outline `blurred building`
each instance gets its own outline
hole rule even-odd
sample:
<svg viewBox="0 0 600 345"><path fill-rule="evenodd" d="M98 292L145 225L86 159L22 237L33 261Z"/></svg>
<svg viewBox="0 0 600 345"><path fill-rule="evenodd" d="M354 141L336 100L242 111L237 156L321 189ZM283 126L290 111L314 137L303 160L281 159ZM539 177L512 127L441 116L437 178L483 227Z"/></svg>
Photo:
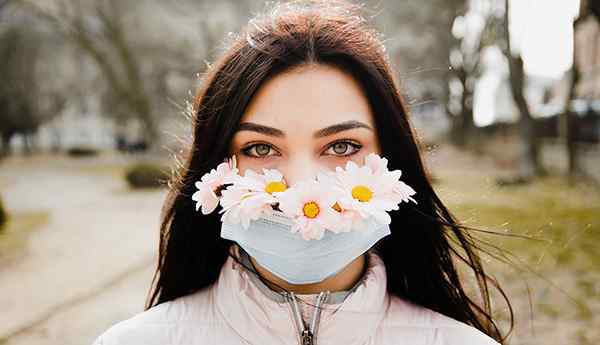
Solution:
<svg viewBox="0 0 600 345"><path fill-rule="evenodd" d="M592 142L596 143L600 142L600 2L594 1L582 0L580 14L574 25L574 62L578 78L574 86L575 96L571 106L573 112L577 115L576 128L577 137L581 141Z"/></svg>
<svg viewBox="0 0 600 345"><path fill-rule="evenodd" d="M575 22L575 63L579 72L580 77L576 87L576 95L578 99L593 100L600 100L600 5L589 3L584 0L582 2L580 18Z"/></svg>

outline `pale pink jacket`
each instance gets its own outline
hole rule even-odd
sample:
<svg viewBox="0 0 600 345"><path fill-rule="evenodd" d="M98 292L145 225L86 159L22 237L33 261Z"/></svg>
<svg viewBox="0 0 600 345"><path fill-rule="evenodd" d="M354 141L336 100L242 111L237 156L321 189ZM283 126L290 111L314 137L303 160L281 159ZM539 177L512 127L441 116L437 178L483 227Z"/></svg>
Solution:
<svg viewBox="0 0 600 345"><path fill-rule="evenodd" d="M312 330L313 344L324 345L384 345L499 345L495 341L477 329L433 311L413 304L386 292L386 276L383 261L370 250L367 270L362 279L349 291L329 294L295 295L296 301L290 294L286 297L274 292L250 272L229 257L225 263L215 284L203 290L161 304L114 325L97 338L93 345L223 345L254 344L259 345L302 344L300 334L303 329ZM310 344L310 334L305 330L306 340L305 344ZM238 248L234 245L231 251L239 256ZM323 307L317 308L311 306L318 304Z"/></svg>

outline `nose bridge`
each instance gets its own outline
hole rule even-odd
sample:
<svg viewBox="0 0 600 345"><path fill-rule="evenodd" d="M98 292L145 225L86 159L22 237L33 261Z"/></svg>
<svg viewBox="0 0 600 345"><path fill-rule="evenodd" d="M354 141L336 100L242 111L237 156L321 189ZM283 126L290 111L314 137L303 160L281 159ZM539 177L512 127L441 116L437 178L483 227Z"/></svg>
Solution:
<svg viewBox="0 0 600 345"><path fill-rule="evenodd" d="M301 181L304 181L315 178L320 169L318 162L313 159L309 154L298 154L292 157L289 157L288 161L283 172L286 181L289 186L292 186Z"/></svg>

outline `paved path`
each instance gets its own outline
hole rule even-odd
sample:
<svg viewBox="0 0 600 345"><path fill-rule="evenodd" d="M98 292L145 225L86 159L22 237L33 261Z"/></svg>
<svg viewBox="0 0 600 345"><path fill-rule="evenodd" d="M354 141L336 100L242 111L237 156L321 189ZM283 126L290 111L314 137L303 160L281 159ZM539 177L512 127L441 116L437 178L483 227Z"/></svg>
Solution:
<svg viewBox="0 0 600 345"><path fill-rule="evenodd" d="M131 192L118 172L124 163L120 158L71 160L63 157L36 157L31 160L9 159L0 163L0 190L8 212L46 211L50 214L48 223L31 235L25 255L19 260L0 266L0 339L12 344L86 344L116 320L124 319L141 310L150 284L158 235L159 212L165 194L164 190Z"/></svg>

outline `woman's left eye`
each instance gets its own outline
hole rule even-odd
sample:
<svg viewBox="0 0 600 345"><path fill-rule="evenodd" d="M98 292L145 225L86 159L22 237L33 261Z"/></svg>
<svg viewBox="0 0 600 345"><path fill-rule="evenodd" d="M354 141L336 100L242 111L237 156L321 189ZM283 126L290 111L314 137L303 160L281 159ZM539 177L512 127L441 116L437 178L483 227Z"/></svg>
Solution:
<svg viewBox="0 0 600 345"><path fill-rule="evenodd" d="M348 141L338 141L338 142L331 144L325 152L325 154L330 154L338 156L348 156L354 154L359 151L362 145Z"/></svg>
<svg viewBox="0 0 600 345"><path fill-rule="evenodd" d="M241 150L242 154L249 157L256 158L262 158L274 155L276 154L276 150L270 145L263 143L258 143L256 144L250 145L242 149ZM274 154L268 154L272 152Z"/></svg>

